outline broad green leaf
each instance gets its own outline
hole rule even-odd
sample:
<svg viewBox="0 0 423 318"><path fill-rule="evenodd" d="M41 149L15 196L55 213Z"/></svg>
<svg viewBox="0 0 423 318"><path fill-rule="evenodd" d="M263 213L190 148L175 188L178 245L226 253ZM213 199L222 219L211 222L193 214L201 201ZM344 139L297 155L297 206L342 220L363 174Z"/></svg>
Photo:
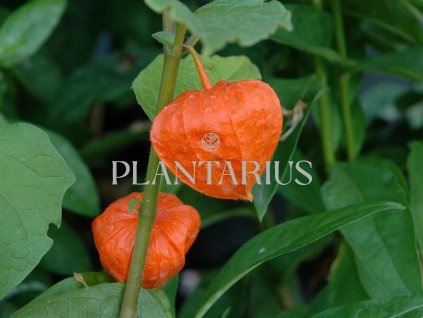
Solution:
<svg viewBox="0 0 423 318"><path fill-rule="evenodd" d="M147 6L155 12L160 14L164 12L168 12L171 17L174 21L185 25L192 33L199 34L201 33L201 22L191 11L187 6L180 1L176 0L144 0Z"/></svg>
<svg viewBox="0 0 423 318"><path fill-rule="evenodd" d="M360 70L374 71L383 73L392 74L418 81L423 81L423 47L407 47L399 51L386 53L375 57L363 62L359 67Z"/></svg>
<svg viewBox="0 0 423 318"><path fill-rule="evenodd" d="M32 125L24 124L15 124L0 128L0 220L0 255L0 298L24 279L39 262L42 257L52 246L53 242L47 235L48 228L50 223L61 225L61 208L63 197L67 189L71 186L75 179L65 162L53 146L45 133Z"/></svg>
<svg viewBox="0 0 423 318"><path fill-rule="evenodd" d="M313 316L311 318L366 318L375 317L391 318L404 317L408 314L413 314L406 317L421 317L423 310L423 298L399 297L393 297L395 298L379 299L353 303L327 310Z"/></svg>
<svg viewBox="0 0 423 318"><path fill-rule="evenodd" d="M325 309L339 306L350 303L370 299L363 288L360 281L354 259L354 255L350 247L344 242L340 247L337 257L331 267L328 283L319 293L313 301L308 310L308 317L317 312L319 312ZM348 288L345 287L347 283Z"/></svg>
<svg viewBox="0 0 423 318"><path fill-rule="evenodd" d="M113 318L118 317L120 310L120 305L123 294L124 287L124 283L108 283L96 285L92 287L84 287L79 283L75 283L71 281L67 281L74 289L67 290L62 287L57 287L54 293L47 291L48 296L39 297L15 313L12 317L16 318L45 317L49 316L54 317L92 317ZM138 311L141 316L151 318L168 318L172 317L169 302L164 292L158 289L151 289L149 290L141 289L138 306Z"/></svg>
<svg viewBox="0 0 423 318"><path fill-rule="evenodd" d="M211 81L214 84L221 80L230 80L232 81L246 79L260 79L261 76L256 66L245 56L236 56L226 57L214 56L209 58L202 58L202 62ZM132 86L138 102L152 121L155 117L158 97L163 66L163 55L159 55L150 65L141 72L134 81ZM178 77L175 90L175 97L181 93L188 90L202 90L201 83L191 55L182 60L179 68Z"/></svg>
<svg viewBox="0 0 423 318"><path fill-rule="evenodd" d="M399 213L380 214L369 217L343 229L342 233L354 252L358 271L363 287L371 297L391 297L401 295L420 295L422 292L419 261L417 257L414 234L410 211L407 209ZM391 163L383 161L377 161L370 163L340 164L335 166L332 170L329 180L322 188L323 198L328 209L333 209L360 203L377 201L389 199L403 204L407 204L407 194L405 188L405 183L401 175Z"/></svg>
<svg viewBox="0 0 423 318"><path fill-rule="evenodd" d="M414 221L414 227L416 234L416 238L419 245L420 251L420 255L423 256L423 172L422 168L423 164L423 142L418 142L416 141L409 144L411 151L407 160L407 165L409 177L410 187L410 206L412 213Z"/></svg>
<svg viewBox="0 0 423 318"><path fill-rule="evenodd" d="M404 207L400 204L389 202L377 203L358 205L305 217L295 219L273 227L257 235L241 247L230 259L223 267L209 288L206 295L201 303L201 307L195 317L197 318L202 317L225 292L239 280L261 264L269 260L300 248L321 238L352 222L376 212L396 209L401 211Z"/></svg>
<svg viewBox="0 0 423 318"><path fill-rule="evenodd" d="M345 13L369 20L378 24L396 33L409 41L419 43L423 43L423 35L421 23L418 17L411 6L406 1L398 0L380 0L376 1L358 0L342 0L342 8Z"/></svg>
<svg viewBox="0 0 423 318"><path fill-rule="evenodd" d="M53 273L61 275L71 275L75 272L86 271L91 269L90 258L84 243L76 231L69 225L66 222L62 222L59 230L54 226L51 227L49 233L54 242L52 247L42 259L40 263L41 267Z"/></svg>
<svg viewBox="0 0 423 318"><path fill-rule="evenodd" d="M216 0L199 8L195 13L201 24L201 32L198 34L203 44L203 50L205 55L209 55L224 47L228 43L236 43L242 46L251 46L273 34L279 28L283 28L289 31L292 30L291 15L280 2L273 0L269 1L257 0Z"/></svg>
<svg viewBox="0 0 423 318"><path fill-rule="evenodd" d="M287 5L287 9L292 13L292 23L294 28L291 32L282 29L278 31L270 38L276 42L287 45L301 51L316 55L323 58L332 63L338 64L353 65L354 62L348 60L337 53L332 47L333 38L334 32L332 15L311 5L299 4Z"/></svg>
<svg viewBox="0 0 423 318"><path fill-rule="evenodd" d="M68 209L83 216L93 217L99 214L100 208L99 198L93 178L89 169L76 150L70 142L60 135L50 131L48 134L52 142L55 147L63 157L68 165L74 173L77 181L72 185L66 193L63 202L63 206Z"/></svg>
<svg viewBox="0 0 423 318"><path fill-rule="evenodd" d="M52 280L49 274L38 268L36 268L17 286L6 295L2 300L1 304L5 300L16 302L17 299L26 298L29 300L39 295L47 290L52 284Z"/></svg>
<svg viewBox="0 0 423 318"><path fill-rule="evenodd" d="M302 120L298 125L294 131L284 142L280 142L273 156L271 166L270 177L271 175L270 184L266 184L266 171L261 175L261 184L256 184L253 189L252 193L254 198L253 202L257 212L258 218L261 220L266 213L271 200L275 194L279 185L275 180L275 161L279 161L279 180L284 180L284 177L288 171L289 166L288 163L291 159L296 147L303 127L308 117L310 111L318 97L319 92L321 89L321 85L317 78L313 76L292 80L283 80L279 79L271 81L272 86L278 94L281 104L288 108L292 109L298 101L302 101L308 105L304 112L304 116Z"/></svg>
<svg viewBox="0 0 423 318"><path fill-rule="evenodd" d="M145 3L153 10L158 13L167 11L174 21L184 24L191 33L199 37L203 45L203 52L208 56L223 48L226 44L235 42L242 46L251 46L262 40L266 39L279 28L292 29L289 12L280 2L273 0L269 1L257 0L216 0L201 7L193 14L182 2L175 0L145 0Z"/></svg>
<svg viewBox="0 0 423 318"><path fill-rule="evenodd" d="M0 27L0 65L4 67L10 67L20 62L34 54L40 48L50 35L55 27L58 23L65 9L67 2L66 0L32 0L22 6L12 13Z"/></svg>

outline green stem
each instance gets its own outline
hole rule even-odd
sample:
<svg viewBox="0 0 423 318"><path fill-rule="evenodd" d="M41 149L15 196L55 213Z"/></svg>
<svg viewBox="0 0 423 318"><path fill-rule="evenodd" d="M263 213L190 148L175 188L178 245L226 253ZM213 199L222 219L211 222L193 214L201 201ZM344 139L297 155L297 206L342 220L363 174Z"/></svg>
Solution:
<svg viewBox="0 0 423 318"><path fill-rule="evenodd" d="M355 146L355 142L351 111L350 103L349 80L349 74L345 73L340 75L339 82L340 86L341 102L342 115L343 119L346 138L348 160L353 161L356 155ZM346 45L342 12L340 0L332 0L332 9L334 16L335 27L336 35L337 49L342 57L347 58L347 54Z"/></svg>
<svg viewBox="0 0 423 318"><path fill-rule="evenodd" d="M331 138L331 130L332 126L331 122L330 95L329 91L324 91L319 101L320 116L321 136L323 152L324 159L326 171L328 172L330 168L336 160L332 143ZM317 76L319 77L324 87L328 87L327 74L322 58L316 56L315 61L315 68ZM313 5L319 9L322 9L322 5L321 0L313 0Z"/></svg>
<svg viewBox="0 0 423 318"><path fill-rule="evenodd" d="M160 188L161 178L156 177L156 184L151 183L155 176L159 163L159 158L151 146L146 177L151 182L145 187L143 200L140 208L138 211L138 222L135 240L127 282L123 298L121 309L120 318L133 318L137 317L137 307L141 281L144 270L146 257L152 228L156 214L157 208L157 204ZM175 40L173 47L164 50L165 53L161 84L157 108L157 112L163 109L173 98L177 75L186 29L183 25L177 24Z"/></svg>
<svg viewBox="0 0 423 318"><path fill-rule="evenodd" d="M332 124L331 124L330 101L330 97L329 92L327 89L322 95L319 101L320 113L321 138L325 165L327 172L336 160L331 139L331 130ZM315 62L315 66L316 72L322 83L327 88L327 74L322 59L316 56Z"/></svg>

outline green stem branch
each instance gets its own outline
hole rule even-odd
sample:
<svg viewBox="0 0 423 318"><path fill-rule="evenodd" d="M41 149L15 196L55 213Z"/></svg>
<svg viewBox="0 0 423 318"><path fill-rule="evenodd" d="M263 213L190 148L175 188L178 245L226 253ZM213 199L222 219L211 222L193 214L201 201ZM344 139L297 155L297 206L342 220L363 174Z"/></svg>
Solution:
<svg viewBox="0 0 423 318"><path fill-rule="evenodd" d="M161 178L157 177L154 185L152 181L155 177L157 169L159 166L159 158L151 146L146 177L150 182L145 188L142 204L138 212L138 222L135 241L132 255L131 262L121 308L120 318L133 318L137 317L137 307L141 281L144 270L147 252L152 228L156 214L160 188ZM186 29L183 25L177 24L174 46L164 50L165 54L159 97L157 107L157 112L163 109L173 98L179 65Z"/></svg>
<svg viewBox="0 0 423 318"><path fill-rule="evenodd" d="M353 161L356 155L355 147L354 128L353 130L352 117L350 103L349 80L349 73L344 73L340 76L339 80L341 99L341 105L346 141L348 160ZM334 16L336 36L337 49L342 57L347 58L347 53L344 29L343 18L340 0L332 0L332 9Z"/></svg>

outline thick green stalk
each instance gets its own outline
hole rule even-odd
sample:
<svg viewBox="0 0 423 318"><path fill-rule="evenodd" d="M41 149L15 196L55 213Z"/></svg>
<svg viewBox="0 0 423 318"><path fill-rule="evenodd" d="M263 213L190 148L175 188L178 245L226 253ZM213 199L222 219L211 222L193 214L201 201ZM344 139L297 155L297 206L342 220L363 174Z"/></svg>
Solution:
<svg viewBox="0 0 423 318"><path fill-rule="evenodd" d="M151 232L157 209L157 204L160 188L161 178L157 177L154 184L152 184L159 164L159 158L151 146L146 178L151 183L145 186L142 204L138 212L138 222L136 235L127 282L123 298L121 309L120 318L133 318L137 317L137 307L141 281L144 270L147 251L149 243ZM164 108L173 98L179 65L186 28L178 23L176 31L175 41L173 47L164 49L165 53L161 84L157 108L157 112Z"/></svg>
<svg viewBox="0 0 423 318"><path fill-rule="evenodd" d="M330 103L330 98L329 91L324 91L319 101L320 112L320 116L321 136L324 159L326 170L328 171L335 161L335 156L331 139L331 130L332 126L331 122ZM322 60L320 57L316 57L315 62L315 66L316 72L321 81L324 86L327 86L327 74Z"/></svg>
<svg viewBox="0 0 423 318"><path fill-rule="evenodd" d="M355 146L355 142L351 111L350 103L349 82L349 74L345 73L340 76L339 81L340 86L341 102L342 115L343 119L346 140L348 160L353 161L356 155ZM332 9L334 16L336 36L337 49L341 56L347 58L347 54L345 37L344 30L343 18L340 0L332 0Z"/></svg>

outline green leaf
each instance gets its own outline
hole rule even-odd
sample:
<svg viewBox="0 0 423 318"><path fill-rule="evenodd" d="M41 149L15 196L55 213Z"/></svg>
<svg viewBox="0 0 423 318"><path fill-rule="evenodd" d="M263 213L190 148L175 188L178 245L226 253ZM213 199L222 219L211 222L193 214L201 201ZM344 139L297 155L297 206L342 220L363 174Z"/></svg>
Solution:
<svg viewBox="0 0 423 318"><path fill-rule="evenodd" d="M317 213L325 210L325 207L321 198L320 189L321 191L321 183L318 175L316 169L312 169L307 171L312 175L312 183L306 186L301 186L294 182L291 182L287 185L278 187L277 192L279 193L292 204L297 206L303 209L309 213ZM291 159L295 162L298 162L302 160L309 160L297 148L293 155ZM292 169L292 180L295 180L295 178L300 177L296 169Z"/></svg>
<svg viewBox="0 0 423 318"><path fill-rule="evenodd" d="M242 46L251 46L269 37L279 28L283 28L289 31L292 30L291 15L280 2L273 0L269 1L257 0L216 0L199 8L195 13L201 22L202 26L200 33L198 33L203 44L203 51L205 55L210 55L218 50L223 48L226 44L235 42Z"/></svg>
<svg viewBox="0 0 423 318"><path fill-rule="evenodd" d="M339 306L350 303L370 299L363 288L360 281L355 263L354 254L350 247L344 242L340 247L337 257L331 267L328 283L312 302L308 311L308 317L317 312L319 312L325 309ZM344 288L347 281L348 283L348 288Z"/></svg>
<svg viewBox="0 0 423 318"><path fill-rule="evenodd" d="M174 21L185 25L192 33L199 34L201 29L201 22L190 10L190 9L181 2L177 0L143 0L149 8L158 13L168 12L171 17Z"/></svg>
<svg viewBox="0 0 423 318"><path fill-rule="evenodd" d="M212 83L214 84L221 80L229 80L233 81L245 79L260 79L261 77L257 68L246 56L236 56L226 57L214 56L209 58L202 58L203 64ZM163 55L159 55L150 65L141 72L134 81L132 86L138 102L151 120L153 120L156 114L157 101L160 88L161 75L163 67ZM181 61L175 91L175 97L181 93L188 90L202 90L202 86L198 74L191 56L188 56Z"/></svg>
<svg viewBox="0 0 423 318"><path fill-rule="evenodd" d="M414 221L414 228L416 233L416 237L420 250L420 255L423 256L423 172L422 168L423 158L423 142L419 142L415 141L410 143L409 146L411 150L407 160L407 164L410 186L410 206L412 213Z"/></svg>
<svg viewBox="0 0 423 318"><path fill-rule="evenodd" d="M342 8L345 13L369 20L378 24L396 33L411 42L418 43L423 43L423 36L421 23L413 8L406 1L390 0L367 1L365 0L342 0Z"/></svg>
<svg viewBox="0 0 423 318"><path fill-rule="evenodd" d="M383 73L392 74L418 81L423 81L423 59L421 58L423 55L423 47L407 47L399 51L386 53L375 57L363 62L358 69L361 70L374 71Z"/></svg>
<svg viewBox="0 0 423 318"><path fill-rule="evenodd" d="M115 281L112 276L106 273L98 272L84 272L80 273L73 273L73 278L82 284L86 287L89 287L105 283L110 283L115 282Z"/></svg>
<svg viewBox="0 0 423 318"><path fill-rule="evenodd" d="M12 317L16 318L45 317L49 316L56 317L92 317L113 318L118 317L120 309L120 305L124 289L124 283L111 283L101 284L86 288L79 283L67 281L67 284L73 285L76 289L67 290L61 286L56 288L55 292L43 297L39 297L15 313ZM153 318L168 318L172 317L169 302L164 292L159 289L151 289L149 290L141 289L138 306L138 313L144 317Z"/></svg>
<svg viewBox="0 0 423 318"><path fill-rule="evenodd" d="M160 31L153 34L152 35L153 38L163 45L171 47L173 44L175 39L175 35L173 33L164 31Z"/></svg>
<svg viewBox="0 0 423 318"><path fill-rule="evenodd" d="M51 227L49 234L54 241L52 248L48 252L42 259L40 263L41 267L53 273L61 275L71 275L75 272L86 271L91 268L90 259L88 252L82 240L76 231L65 222L62 222L59 230L54 226Z"/></svg>
<svg viewBox="0 0 423 318"><path fill-rule="evenodd" d="M251 46L262 40L266 39L279 28L292 29L289 12L282 4L275 0L268 1L258 0L216 0L201 7L193 14L184 4L176 0L145 0L145 3L153 10L158 13L167 11L174 21L184 24L192 34L196 35L201 39L203 46L203 53L208 56L223 48L226 44L235 42L242 46Z"/></svg>
<svg viewBox="0 0 423 318"><path fill-rule="evenodd" d="M380 214L369 217L343 229L342 233L354 252L359 275L364 288L371 297L391 297L401 295L420 295L422 292L419 261L417 257L413 228L410 211L407 209L399 213ZM353 204L378 201L387 199L406 204L407 200L407 194L405 188L405 183L401 175L391 163L383 161L377 161L370 163L340 164L335 166L332 170L329 180L322 188L323 198L328 209L339 208Z"/></svg>
<svg viewBox="0 0 423 318"><path fill-rule="evenodd" d="M396 297L392 298L372 300L348 304L340 307L326 310L316 315L312 316L312 318L360 318L377 317L390 318L405 317L406 314L414 314L406 317L420 317L423 312L423 299L419 298L403 297Z"/></svg>
<svg viewBox="0 0 423 318"><path fill-rule="evenodd" d="M58 92L54 103L50 105L49 116L52 125L56 125L60 129L65 124L75 123L83 120L94 103L105 103L117 100L126 94L130 94L130 84L140 68L140 65L127 64L127 61L115 54L111 54L93 61L76 69Z"/></svg>
<svg viewBox="0 0 423 318"><path fill-rule="evenodd" d="M22 6L11 14L2 25L0 29L0 65L4 67L10 67L20 62L34 54L40 48L50 35L58 23L65 9L67 2L66 0L33 0Z"/></svg>
<svg viewBox="0 0 423 318"><path fill-rule="evenodd" d="M176 311L175 313L176 307L176 299L178 286L179 280L179 275L175 275L172 279L168 281L162 289L166 294L170 304L170 308L172 309L172 317L176 317Z"/></svg>
<svg viewBox="0 0 423 318"><path fill-rule="evenodd" d="M273 227L259 234L250 240L237 251L223 267L209 288L206 295L201 303L201 307L195 317L197 318L202 317L210 308L229 288L259 265L269 260L300 248L321 238L352 222L376 212L395 209L402 210L404 207L400 204L389 202L377 203L358 205L305 217L295 219Z"/></svg>
<svg viewBox="0 0 423 318"><path fill-rule="evenodd" d="M63 202L63 206L68 209L83 216L93 217L99 214L100 208L99 198L93 178L89 169L76 150L70 142L60 135L50 131L47 131L51 141L55 147L63 157L68 165L74 173L77 181L72 185L66 193Z"/></svg>
<svg viewBox="0 0 423 318"><path fill-rule="evenodd" d="M282 29L278 31L270 38L276 42L287 45L298 50L321 57L332 63L338 64L353 65L354 62L348 60L337 53L332 47L333 38L334 32L332 15L311 5L298 4L287 5L287 9L292 13L292 23L294 27L292 32Z"/></svg>
<svg viewBox="0 0 423 318"><path fill-rule="evenodd" d="M275 173L274 164L275 160L279 162L279 179L284 181L284 177L287 172L289 167L288 163L291 159L297 145L301 132L308 117L310 110L313 106L321 89L321 84L314 75L308 77L292 80L282 80L280 79L271 81L272 86L278 94L282 105L292 109L296 102L301 100L308 104L301 122L287 139L279 144L274 154L272 159L270 176L272 177L270 184L266 184L266 172L261 175L261 184L256 184L253 189L252 193L254 198L253 202L256 209L258 217L261 221L267 212L268 207L279 186L279 185L274 179Z"/></svg>
<svg viewBox="0 0 423 318"><path fill-rule="evenodd" d="M0 128L0 174L1 178L0 189L0 248L0 298L24 279L39 262L42 257L52 246L53 242L47 235L50 222L60 226L61 218L61 206L64 194L75 179L64 160L52 145L47 135L39 129L31 125L25 124L15 124Z"/></svg>

